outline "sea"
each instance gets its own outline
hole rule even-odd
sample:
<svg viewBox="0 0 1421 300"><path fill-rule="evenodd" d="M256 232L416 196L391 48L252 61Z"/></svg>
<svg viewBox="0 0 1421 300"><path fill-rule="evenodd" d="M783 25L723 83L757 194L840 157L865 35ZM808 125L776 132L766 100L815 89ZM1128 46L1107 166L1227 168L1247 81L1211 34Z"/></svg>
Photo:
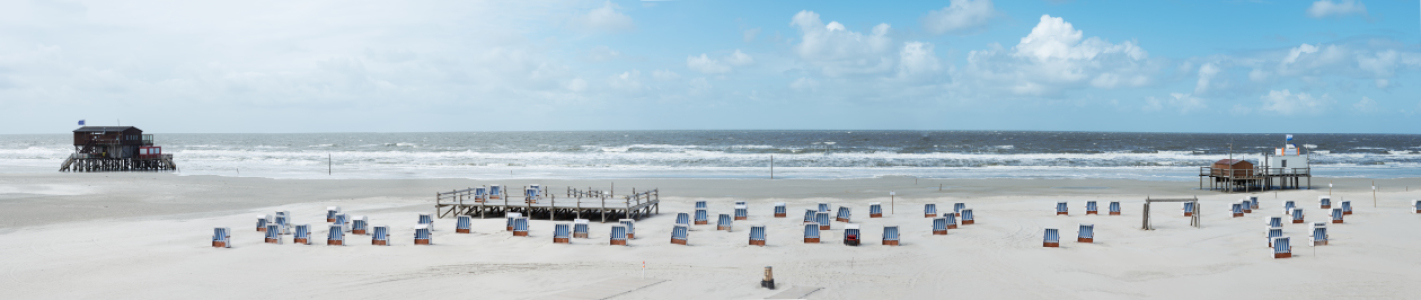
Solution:
<svg viewBox="0 0 1421 300"><path fill-rule="evenodd" d="M826 179L901 176L924 178L1089 178L1196 181L1199 168L1228 157L1255 161L1288 142L1282 134L1068 132L1014 131L760 131L570 131L524 132L214 134L156 134L155 143L174 156L180 175L206 175L309 179L344 178L459 178L482 179L542 178L557 179L640 178L770 178ZM1421 135L1383 134L1295 134L1292 142L1309 155L1315 176L1382 178L1421 177ZM54 172L74 149L70 133L30 135L0 135L0 173Z"/></svg>

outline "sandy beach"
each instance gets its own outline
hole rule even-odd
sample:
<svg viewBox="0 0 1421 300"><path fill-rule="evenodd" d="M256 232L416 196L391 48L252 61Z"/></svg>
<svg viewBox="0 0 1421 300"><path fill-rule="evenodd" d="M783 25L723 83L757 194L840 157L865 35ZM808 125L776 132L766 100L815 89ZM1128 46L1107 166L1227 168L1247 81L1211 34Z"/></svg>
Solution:
<svg viewBox="0 0 1421 300"><path fill-rule="evenodd" d="M454 219L436 219L433 246L414 246L411 236L417 213L431 213L434 192L491 183L511 185L541 183L558 192L566 186L609 187L609 181L523 180L490 183L463 179L419 180L292 180L134 173L93 174L15 174L0 176L0 286L15 298L190 298L204 294L219 298L354 298L425 297L538 299L568 296L625 299L761 299L789 291L810 299L929 298L1197 299L1201 297L1283 299L1409 298L1418 293L1421 240L1413 231L1421 217L1408 211L1411 199L1421 198L1407 185L1421 186L1418 179L1378 180L1381 190L1373 207L1369 180L1335 179L1334 198L1351 201L1355 211L1343 224L1330 224L1331 246L1309 247L1305 224L1284 224L1285 235L1294 238L1294 258L1274 260L1264 238L1264 216L1281 216L1281 200L1296 200L1311 223L1327 216L1316 204L1317 195L1327 195L1325 178L1316 190L1259 193L1262 207L1245 217L1232 218L1226 205L1247 195L1199 191L1193 182L1106 180L939 180L899 178L813 180L618 179L617 190L660 188L663 196L662 213L638 222L637 237L626 247L608 245L609 224L592 223L590 239L574 239L571 245L552 244L552 221L532 220L530 237L513 237L503 229L503 219L474 219L472 234L454 234ZM802 244L799 213L819 202L851 207L865 234L863 247L845 247L840 242L844 223L834 223L821 244ZM369 246L368 236L352 236L349 247L324 246L324 207L341 206L348 214L369 216L372 224L392 226L392 247ZM687 247L668 243L675 213L692 211L695 200L708 200L711 214L730 213L733 201L748 201L749 220L736 222L732 232L715 231L715 225L693 226ZM313 246L263 244L252 216L280 210L292 211L294 223L315 225ZM1199 196L1203 207L1202 228L1192 228L1174 204L1155 206L1153 231L1140 230L1141 206L1145 197ZM960 226L945 236L931 235L931 220L923 217L923 204L934 203L945 209L960 201L975 209L977 224ZM1122 216L1083 215L1086 200L1122 202ZM209 239L214 227L232 227L233 248L210 248ZM879 245L885 224L902 228L902 247ZM767 247L747 246L748 227L767 225ZM1095 244L1073 242L1080 222L1096 224ZM1043 228L1060 228L1062 247L1042 248ZM757 287L764 266L774 266L777 291ZM884 202L885 218L867 218L869 202ZM773 202L788 202L790 218L773 218ZM1056 201L1069 201L1072 212L1068 217L1053 214Z"/></svg>

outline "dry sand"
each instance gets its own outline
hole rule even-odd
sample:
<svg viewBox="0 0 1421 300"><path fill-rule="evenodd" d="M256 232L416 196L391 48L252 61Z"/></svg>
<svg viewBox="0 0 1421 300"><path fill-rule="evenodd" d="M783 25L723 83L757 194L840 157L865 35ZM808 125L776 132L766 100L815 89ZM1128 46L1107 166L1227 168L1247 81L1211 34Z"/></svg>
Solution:
<svg viewBox="0 0 1421 300"><path fill-rule="evenodd" d="M626 247L607 245L610 224L592 223L591 239L574 239L571 245L551 244L552 221L533 220L531 237L513 237L503 230L503 219L475 220L472 234L454 234L454 219L437 219L433 246L413 246L410 229L418 213L432 211L434 192L491 183L515 186L539 182L560 192L565 185L606 188L608 181L516 180L485 182L457 179L427 180L285 180L136 173L104 174L0 174L0 288L8 299L143 298L444 298L541 299L567 296L624 299L761 299L789 290L813 290L808 299L941 298L996 299L1055 298L1065 299L1204 298L1299 299L1407 299L1421 293L1421 215L1410 213L1410 201L1421 197L1406 186L1421 188L1421 179L1377 180L1381 190L1374 208L1368 179L1335 179L1334 200L1352 200L1355 212L1342 224L1330 224L1331 246L1310 247L1305 224L1285 224L1285 234L1294 238L1294 258L1274 260L1264 238L1264 216L1282 216L1281 200L1296 200L1310 222L1325 220L1327 214L1316 206L1317 196L1327 194L1327 178L1313 181L1318 190L1258 193L1263 206L1244 218L1232 218L1224 209L1245 195L1198 191L1197 183L1114 180L935 180L904 178L805 180L630 179L615 181L619 194L635 188L661 188L661 214L637 223L637 238ZM339 206L352 215L367 215L375 225L391 225L393 247L370 247L367 236L350 236L350 246L296 245L268 245L254 229L253 215L288 210L296 223L315 225L313 243L324 244L324 207ZM843 223L835 223L820 245L802 244L799 223L803 210L821 201L854 208L854 221L864 227L865 243L860 248L840 245ZM714 231L715 225L693 226L688 247L668 243L675 212L689 212L699 199L709 200L711 214L730 213L732 201L749 201L749 221L737 221L733 232ZM923 217L923 203L936 203L943 211L956 201L975 209L978 224L961 226L946 236L931 236L931 220ZM1203 228L1191 228L1175 203L1155 206L1153 231L1139 230L1144 197L1199 196L1203 204ZM1109 201L1122 201L1124 216L1083 215L1086 200L1097 200L1103 213ZM208 247L212 227L231 227L235 246L227 250ZM903 229L902 247L879 246L883 225L896 225ZM746 245L750 225L767 225L769 240L766 248ZM1062 248L1041 248L1043 228L1061 228ZM1079 223L1096 224L1095 244L1074 243ZM757 287L764 266L774 266L779 291ZM773 202L788 202L789 218L771 218ZM885 218L868 219L869 202L884 202ZM1071 216L1054 215L1056 201L1070 201ZM889 191L898 193L890 208Z"/></svg>

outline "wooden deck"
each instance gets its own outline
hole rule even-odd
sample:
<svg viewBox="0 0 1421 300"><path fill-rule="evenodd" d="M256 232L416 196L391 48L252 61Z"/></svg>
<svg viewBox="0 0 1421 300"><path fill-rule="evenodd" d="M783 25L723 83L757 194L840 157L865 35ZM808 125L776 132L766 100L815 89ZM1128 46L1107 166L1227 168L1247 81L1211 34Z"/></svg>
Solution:
<svg viewBox="0 0 1421 300"><path fill-rule="evenodd" d="M1208 189L1229 192L1240 191L1247 192L1280 189L1311 189L1311 168L1265 168L1261 167L1247 170L1231 169L1222 169L1210 167L1200 167L1199 177L1201 190L1205 189L1205 178L1209 181Z"/></svg>
<svg viewBox="0 0 1421 300"><path fill-rule="evenodd" d="M436 193L436 216L440 218L451 218L461 215L482 218L504 218L506 213L515 212L527 217L531 220L564 220L583 219L596 220L600 222L614 222L620 219L634 219L639 220L653 214L659 214L659 190L655 189L639 192L634 191L631 195L614 195L609 192L576 190L569 187L565 197L558 197L554 193L539 197L513 196L507 195L495 196L474 194L475 188Z"/></svg>

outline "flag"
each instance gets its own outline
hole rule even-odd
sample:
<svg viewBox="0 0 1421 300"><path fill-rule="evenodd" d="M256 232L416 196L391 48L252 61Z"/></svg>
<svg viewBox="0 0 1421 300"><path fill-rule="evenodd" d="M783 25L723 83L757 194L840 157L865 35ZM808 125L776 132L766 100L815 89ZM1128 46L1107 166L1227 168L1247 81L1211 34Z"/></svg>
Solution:
<svg viewBox="0 0 1421 300"><path fill-rule="evenodd" d="M78 125L83 126L85 125L85 120L82 119L78 121Z"/></svg>
<svg viewBox="0 0 1421 300"><path fill-rule="evenodd" d="M1293 135L1289 134L1285 136L1287 141L1292 141L1293 139Z"/></svg>

